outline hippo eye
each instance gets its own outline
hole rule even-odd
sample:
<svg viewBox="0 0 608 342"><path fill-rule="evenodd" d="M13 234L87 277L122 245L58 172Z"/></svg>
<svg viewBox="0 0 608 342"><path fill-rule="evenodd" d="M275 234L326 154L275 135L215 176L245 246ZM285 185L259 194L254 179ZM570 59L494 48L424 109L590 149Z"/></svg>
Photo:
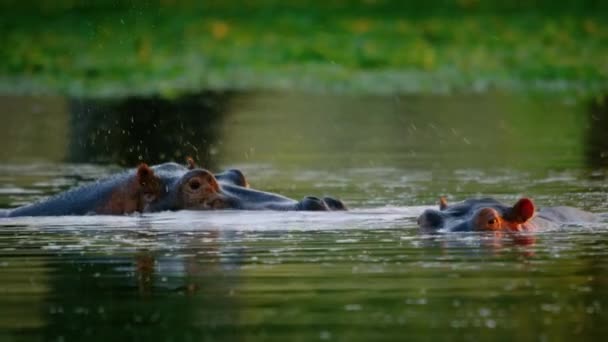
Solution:
<svg viewBox="0 0 608 342"><path fill-rule="evenodd" d="M490 225L494 225L497 221L496 218L491 218L493 219L488 220L488 224Z"/></svg>
<svg viewBox="0 0 608 342"><path fill-rule="evenodd" d="M189 185L192 190L196 190L200 188L201 184L198 180L193 180L189 182Z"/></svg>

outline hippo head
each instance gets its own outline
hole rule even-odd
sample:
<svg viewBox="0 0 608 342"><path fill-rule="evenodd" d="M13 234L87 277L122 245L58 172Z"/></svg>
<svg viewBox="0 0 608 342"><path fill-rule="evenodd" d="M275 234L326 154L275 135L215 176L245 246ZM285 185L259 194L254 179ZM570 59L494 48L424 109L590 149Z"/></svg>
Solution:
<svg viewBox="0 0 608 342"><path fill-rule="evenodd" d="M422 230L429 231L445 230L446 231L485 231L508 230L524 230L529 228L529 221L534 215L535 207L532 201L527 198L522 198L516 202L513 206L507 206L491 198L471 199L452 205L448 205L446 199L441 197L439 210L429 209L422 213L418 219L418 224Z"/></svg>
<svg viewBox="0 0 608 342"><path fill-rule="evenodd" d="M346 210L346 206L339 200L328 197L322 199L309 196L300 201L294 200L278 194L251 189L247 180L241 171L233 169L213 175L210 171L197 167L189 157L186 167L175 163L166 163L152 168L161 185L161 192L147 208L149 212L153 212L169 210L204 210L227 209L256 210L320 210L324 211L333 210Z"/></svg>
<svg viewBox="0 0 608 342"><path fill-rule="evenodd" d="M158 199L151 204L148 211L154 212L158 211L187 209L198 210L207 210L229 208L229 200L221 192L220 187L216 178L211 172L205 169L191 167L185 168L180 165L172 163L167 163L156 167L155 170L160 182L163 186L162 191Z"/></svg>

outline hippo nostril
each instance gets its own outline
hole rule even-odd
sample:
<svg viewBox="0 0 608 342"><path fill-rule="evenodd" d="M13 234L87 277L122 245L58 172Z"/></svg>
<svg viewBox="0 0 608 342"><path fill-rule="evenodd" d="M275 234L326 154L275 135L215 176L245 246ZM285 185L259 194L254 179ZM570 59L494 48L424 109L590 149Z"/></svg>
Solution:
<svg viewBox="0 0 608 342"><path fill-rule="evenodd" d="M300 210L315 211L325 211L329 210L327 204L317 197L311 196L305 196L298 206L300 206Z"/></svg>
<svg viewBox="0 0 608 342"><path fill-rule="evenodd" d="M440 212L433 210L426 210L423 214L418 217L418 226L425 228L435 228L440 229L443 225L443 218Z"/></svg>
<svg viewBox="0 0 608 342"><path fill-rule="evenodd" d="M347 210L346 205L340 200L334 198L328 197L324 197L322 200L327 206L330 210Z"/></svg>
<svg viewBox="0 0 608 342"><path fill-rule="evenodd" d="M200 188L201 187L201 183L197 180L193 180L189 182L189 186L192 190L196 190Z"/></svg>

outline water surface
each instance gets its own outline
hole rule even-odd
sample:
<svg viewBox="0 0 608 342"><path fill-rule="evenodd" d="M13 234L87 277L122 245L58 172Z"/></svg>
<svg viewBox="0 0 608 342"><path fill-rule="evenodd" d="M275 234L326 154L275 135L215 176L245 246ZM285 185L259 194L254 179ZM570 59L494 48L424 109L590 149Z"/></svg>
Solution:
<svg viewBox="0 0 608 342"><path fill-rule="evenodd" d="M0 337L4 340L104 340L113 339L178 341L223 340L513 340L602 340L608 332L608 231L607 176L600 139L604 109L565 99L478 95L451 97L336 97L300 94L234 94L194 96L183 102L143 99L105 101L53 98L5 98L0 153L0 208L14 207L105 176L141 161L179 160L189 153L215 171L230 167L242 168L252 186L298 198L307 195L332 195L343 199L352 210L344 213L224 212L180 212L110 217L102 216L0 219ZM452 201L485 194L512 203L522 196L532 197L539 206L570 205L596 212L603 218L599 223L574 225L532 234L498 236L491 234L422 235L416 228L416 217L444 194ZM128 110L143 103L164 112L133 115Z"/></svg>

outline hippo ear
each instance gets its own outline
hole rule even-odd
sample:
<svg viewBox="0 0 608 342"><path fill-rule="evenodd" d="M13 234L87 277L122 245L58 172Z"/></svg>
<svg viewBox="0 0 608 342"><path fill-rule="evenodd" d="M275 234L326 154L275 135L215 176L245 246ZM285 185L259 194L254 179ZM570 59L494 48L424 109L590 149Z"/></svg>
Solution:
<svg viewBox="0 0 608 342"><path fill-rule="evenodd" d="M196 168L196 164L193 158L189 156L187 157L186 158L186 162L188 170L192 170Z"/></svg>
<svg viewBox="0 0 608 342"><path fill-rule="evenodd" d="M151 177L154 177L154 171L145 163L143 163L138 166L137 173L138 184L139 182L140 184Z"/></svg>
<svg viewBox="0 0 608 342"><path fill-rule="evenodd" d="M143 163L138 166L137 172L137 182L141 187L150 189L158 185L158 179L151 168L147 164Z"/></svg>
<svg viewBox="0 0 608 342"><path fill-rule="evenodd" d="M161 193L161 180L155 174L153 170L147 164L143 163L137 168L136 178L136 182L139 188L136 193L139 197L139 201L137 211L142 212L147 211L147 206L154 201L158 199Z"/></svg>
<svg viewBox="0 0 608 342"><path fill-rule="evenodd" d="M528 220L533 217L535 210L535 206L532 201L528 198L522 198L517 201L515 205L508 211L507 215L509 220L522 223Z"/></svg>
<svg viewBox="0 0 608 342"><path fill-rule="evenodd" d="M447 209L448 205L448 204L447 200L445 196L441 196L439 200L439 207L441 211Z"/></svg>

